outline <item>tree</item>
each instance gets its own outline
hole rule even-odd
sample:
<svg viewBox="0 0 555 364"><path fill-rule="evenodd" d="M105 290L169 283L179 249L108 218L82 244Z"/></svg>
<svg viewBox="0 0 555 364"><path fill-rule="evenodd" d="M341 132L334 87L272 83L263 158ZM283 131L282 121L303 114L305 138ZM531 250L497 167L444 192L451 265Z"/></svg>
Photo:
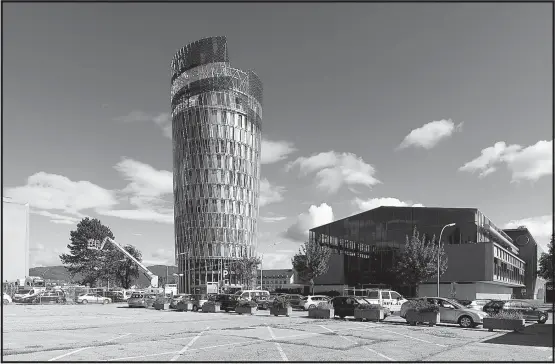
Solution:
<svg viewBox="0 0 555 364"><path fill-rule="evenodd" d="M431 241L427 241L425 235L421 236L415 227L412 237L406 236L406 243L398 258L394 271L403 283L416 287L416 294L418 297L418 285L437 276L437 261L438 249L440 249L440 275L446 271L447 267L447 257L442 247L435 244L435 235Z"/></svg>
<svg viewBox="0 0 555 364"><path fill-rule="evenodd" d="M140 273L138 265L123 253L119 250L113 249L108 254L107 261L110 262L110 268L107 274L116 281L118 285L125 289L129 289L132 285L135 279L138 278ZM140 262L142 259L142 254L134 245L127 245L122 247Z"/></svg>
<svg viewBox="0 0 555 364"><path fill-rule="evenodd" d="M312 294L314 294L314 280L315 278L324 274L328 271L329 265L329 259L331 255L331 249L328 247L320 244L318 240L311 240L300 247L299 252L292 259L292 265L301 280L310 284Z"/></svg>
<svg viewBox="0 0 555 364"><path fill-rule="evenodd" d="M553 281L554 275L554 240L555 236L553 234L551 240L548 246L548 253L542 253L539 260L539 265L538 276L544 279L549 281Z"/></svg>
<svg viewBox="0 0 555 364"><path fill-rule="evenodd" d="M77 229L70 232L70 237L71 243L66 246L70 252L69 254L61 254L60 257L62 263L68 270L73 279L77 274L81 279L77 282L84 285L87 284L94 285L97 280L109 276L108 263L106 259L106 255L111 250L103 251L92 250L87 248L88 239L102 240L106 237L114 238L112 231L97 219L89 219L88 217L81 220L77 225Z"/></svg>
<svg viewBox="0 0 555 364"><path fill-rule="evenodd" d="M237 260L233 261L230 265L231 271L233 271L235 276L240 284L246 284L247 288L251 288L253 286L253 282L256 277L256 271L258 267L261 263L261 259L258 257L252 256L254 257L243 257Z"/></svg>

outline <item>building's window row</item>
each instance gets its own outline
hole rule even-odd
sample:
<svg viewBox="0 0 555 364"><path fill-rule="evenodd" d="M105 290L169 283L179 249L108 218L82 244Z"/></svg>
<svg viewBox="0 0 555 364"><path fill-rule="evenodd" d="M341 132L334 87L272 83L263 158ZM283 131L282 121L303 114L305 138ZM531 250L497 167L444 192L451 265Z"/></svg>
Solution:
<svg viewBox="0 0 555 364"><path fill-rule="evenodd" d="M177 179L175 182L179 185L207 185L208 190L199 189L199 197L205 197L209 197L208 193L213 193L215 197L219 187L222 196L235 196L232 190L222 190L221 186L226 185L236 188L238 187L253 191L258 191L258 179L256 174L252 175L245 173L241 173L236 170L210 169L202 169L182 168L175 171ZM206 193L202 196L200 195L200 190L207 191L213 190Z"/></svg>
<svg viewBox="0 0 555 364"><path fill-rule="evenodd" d="M219 183L215 180L219 177L215 173L222 171L233 171L247 174L253 176L257 176L259 172L259 165L258 161L251 161L235 156L209 155L200 155L190 154L182 162L181 167L192 170L194 168L200 170L204 170L204 177L206 182Z"/></svg>
<svg viewBox="0 0 555 364"><path fill-rule="evenodd" d="M238 142L232 140L217 138L213 138L209 139L182 139L183 147L187 152L188 155L201 155L205 157L211 156L213 158L217 157L222 158L229 155L238 157L251 161L257 161L259 157L259 150L255 148L251 145Z"/></svg>
<svg viewBox="0 0 555 364"><path fill-rule="evenodd" d="M505 263L501 262L496 259L494 263L494 280L499 281L516 284L524 284L524 272L513 267Z"/></svg>
<svg viewBox="0 0 555 364"><path fill-rule="evenodd" d="M230 91L209 91L201 94L189 96L183 94L173 101L175 107L172 112L172 116L173 116L189 108L196 107L214 107L222 109L229 109L235 112L247 113L250 108L261 120L262 116L262 109L260 104L255 98L236 91L228 90Z"/></svg>
<svg viewBox="0 0 555 364"><path fill-rule="evenodd" d="M203 215L202 219L207 219L212 215L217 215L220 213L245 216L248 217L253 217L257 215L256 206L244 201L213 199L200 199L196 200L185 200L181 202L175 214L180 215L195 214L199 220Z"/></svg>
<svg viewBox="0 0 555 364"><path fill-rule="evenodd" d="M499 248L498 246L494 245L494 257L499 259L510 264L510 265L514 266L518 269L523 270L525 265L522 261L518 259L514 256L503 249Z"/></svg>
<svg viewBox="0 0 555 364"><path fill-rule="evenodd" d="M236 186L229 184L188 184L188 182L183 182L186 184L176 188L181 194L175 198L177 202L188 200L209 198L213 198L225 200L232 200L248 202L255 205L255 199L258 194L256 190ZM233 183L233 178L230 182L221 181L225 183ZM234 183L236 185L239 183Z"/></svg>
<svg viewBox="0 0 555 364"><path fill-rule="evenodd" d="M249 230L255 228L257 221L255 215L250 216L243 214L241 215L237 214L233 214L230 212L221 210L216 213L203 214L202 217L197 214L188 214L183 212L185 212L182 206L179 206L176 210L176 215L183 223L185 227L208 227L227 228L246 229L247 226Z"/></svg>
<svg viewBox="0 0 555 364"><path fill-rule="evenodd" d="M245 256L247 251L252 257L253 247L249 246L250 242L245 240L242 245L236 243L242 240L235 239L233 242L222 242L214 240L210 241L205 241L201 244L195 243L200 240L195 239L195 236L184 235L186 244L188 246L187 250L191 257L222 257L239 258Z"/></svg>
<svg viewBox="0 0 555 364"><path fill-rule="evenodd" d="M198 142L195 144L200 144L202 139L221 139L233 141L247 145L258 151L261 144L257 132L251 132L230 126L214 125L207 124L202 126L190 125L186 126L183 128L176 129L174 132L174 137L184 141L188 144L192 142ZM202 145L197 148L191 147L192 150L202 150ZM193 130L189 133L186 129L188 128Z"/></svg>

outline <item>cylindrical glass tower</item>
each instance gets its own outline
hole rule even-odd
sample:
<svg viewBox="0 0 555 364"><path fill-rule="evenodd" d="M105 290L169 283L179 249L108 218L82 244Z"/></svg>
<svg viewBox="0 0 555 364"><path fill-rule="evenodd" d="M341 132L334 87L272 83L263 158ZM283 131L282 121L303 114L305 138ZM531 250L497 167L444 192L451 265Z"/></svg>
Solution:
<svg viewBox="0 0 555 364"><path fill-rule="evenodd" d="M238 284L237 278L231 270L230 262L239 258L254 256L256 251L261 146L262 84L257 75L251 71L246 72L230 67L225 37L214 37L199 40L184 47L177 52L171 63L171 98L173 138L173 168L175 239L176 256L179 275L179 292L203 293L217 286Z"/></svg>

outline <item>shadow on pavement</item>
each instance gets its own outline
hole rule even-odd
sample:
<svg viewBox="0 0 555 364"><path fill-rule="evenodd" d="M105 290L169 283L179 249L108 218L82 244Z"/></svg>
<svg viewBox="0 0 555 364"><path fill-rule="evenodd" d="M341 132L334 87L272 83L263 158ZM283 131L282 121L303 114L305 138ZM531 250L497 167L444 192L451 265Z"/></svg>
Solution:
<svg viewBox="0 0 555 364"><path fill-rule="evenodd" d="M509 332L503 335L484 341L482 342L484 343L527 346L546 347L553 346L553 324L534 324L524 328L521 332Z"/></svg>

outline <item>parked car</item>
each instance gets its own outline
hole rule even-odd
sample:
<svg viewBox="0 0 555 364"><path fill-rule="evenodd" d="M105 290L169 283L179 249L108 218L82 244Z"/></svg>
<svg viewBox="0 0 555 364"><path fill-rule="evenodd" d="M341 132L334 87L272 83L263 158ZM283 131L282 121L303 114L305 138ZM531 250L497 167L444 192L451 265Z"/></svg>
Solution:
<svg viewBox="0 0 555 364"><path fill-rule="evenodd" d="M483 307L483 311L489 314L493 314L501 312L520 312L524 317L525 321L536 321L541 324L544 324L548 319L549 313L545 310L540 309L529 303L524 301L514 300L508 300L504 301L500 300L492 300Z"/></svg>
<svg viewBox="0 0 555 364"><path fill-rule="evenodd" d="M468 307L466 308L471 308L476 310L483 311L483 307L492 300L488 299L478 299L470 302L470 304L464 306Z"/></svg>
<svg viewBox="0 0 555 364"><path fill-rule="evenodd" d="M462 305L466 307L467 307L473 302L472 300L462 299L453 298L453 300Z"/></svg>
<svg viewBox="0 0 555 364"><path fill-rule="evenodd" d="M13 302L12 298L7 294L5 293L3 293L3 302L1 303L6 304L8 304Z"/></svg>
<svg viewBox="0 0 555 364"><path fill-rule="evenodd" d="M354 316L354 308L362 304L368 304L369 302L363 298L359 297L351 296L339 296L334 298L330 301L334 308L334 316L338 316L341 318L348 316Z"/></svg>
<svg viewBox="0 0 555 364"><path fill-rule="evenodd" d="M303 308L304 310L308 310L312 308L316 308L320 302L328 302L332 299L330 297L321 295L315 295L313 296L307 296L305 300L301 300L300 304Z"/></svg>
<svg viewBox="0 0 555 364"><path fill-rule="evenodd" d="M301 306L301 301L306 298L305 297L301 295L297 294L287 294L286 296L285 294L285 299L288 300L291 305L292 308L303 308L302 304Z"/></svg>
<svg viewBox="0 0 555 364"><path fill-rule="evenodd" d="M111 298L107 297L103 297L102 295L98 294L84 294L77 297L77 303L86 304L90 303L95 304L108 304L112 302Z"/></svg>
<svg viewBox="0 0 555 364"><path fill-rule="evenodd" d="M190 294L177 294L179 295L174 295L170 302L170 308L175 309L177 308L177 303L184 300L188 298L189 298L190 300L191 296Z"/></svg>
<svg viewBox="0 0 555 364"><path fill-rule="evenodd" d="M23 302L27 297L36 295L41 292L39 290L29 289L22 289L13 295L13 302Z"/></svg>
<svg viewBox="0 0 555 364"><path fill-rule="evenodd" d="M52 303L65 303L66 299L65 294L61 291L43 291L35 294L23 297L19 302L24 303L30 304L31 303L35 304Z"/></svg>
<svg viewBox="0 0 555 364"><path fill-rule="evenodd" d="M371 304L378 304L384 307L387 307L391 313L396 312L400 312L402 304L408 301L401 295L398 292L390 290L374 289L376 290L370 290L367 296L363 298Z"/></svg>
<svg viewBox="0 0 555 364"><path fill-rule="evenodd" d="M144 308L151 307L155 301L155 297L156 296L143 293L133 293L129 299L127 300L128 306L129 307L140 307Z"/></svg>
<svg viewBox="0 0 555 364"><path fill-rule="evenodd" d="M483 319L488 315L481 311L465 307L454 300L438 297L424 297L417 300L424 300L429 303L438 305L440 310L440 323L451 323L458 324L464 328L475 327L483 323ZM402 305L400 313L401 317L405 318L407 312L410 307L409 301L408 301Z"/></svg>
<svg viewBox="0 0 555 364"><path fill-rule="evenodd" d="M257 304L259 309L263 309L265 310L269 308L272 304L274 300L279 296L276 295L272 295L268 296L263 296L256 299Z"/></svg>
<svg viewBox="0 0 555 364"><path fill-rule="evenodd" d="M239 299L237 295L231 294L222 294L217 296L216 301L220 303L220 309L225 311L226 312L232 311L236 308Z"/></svg>
<svg viewBox="0 0 555 364"><path fill-rule="evenodd" d="M203 304L208 301L208 296L205 294L194 294L190 296L193 303L193 311L197 311L201 309L202 309Z"/></svg>

